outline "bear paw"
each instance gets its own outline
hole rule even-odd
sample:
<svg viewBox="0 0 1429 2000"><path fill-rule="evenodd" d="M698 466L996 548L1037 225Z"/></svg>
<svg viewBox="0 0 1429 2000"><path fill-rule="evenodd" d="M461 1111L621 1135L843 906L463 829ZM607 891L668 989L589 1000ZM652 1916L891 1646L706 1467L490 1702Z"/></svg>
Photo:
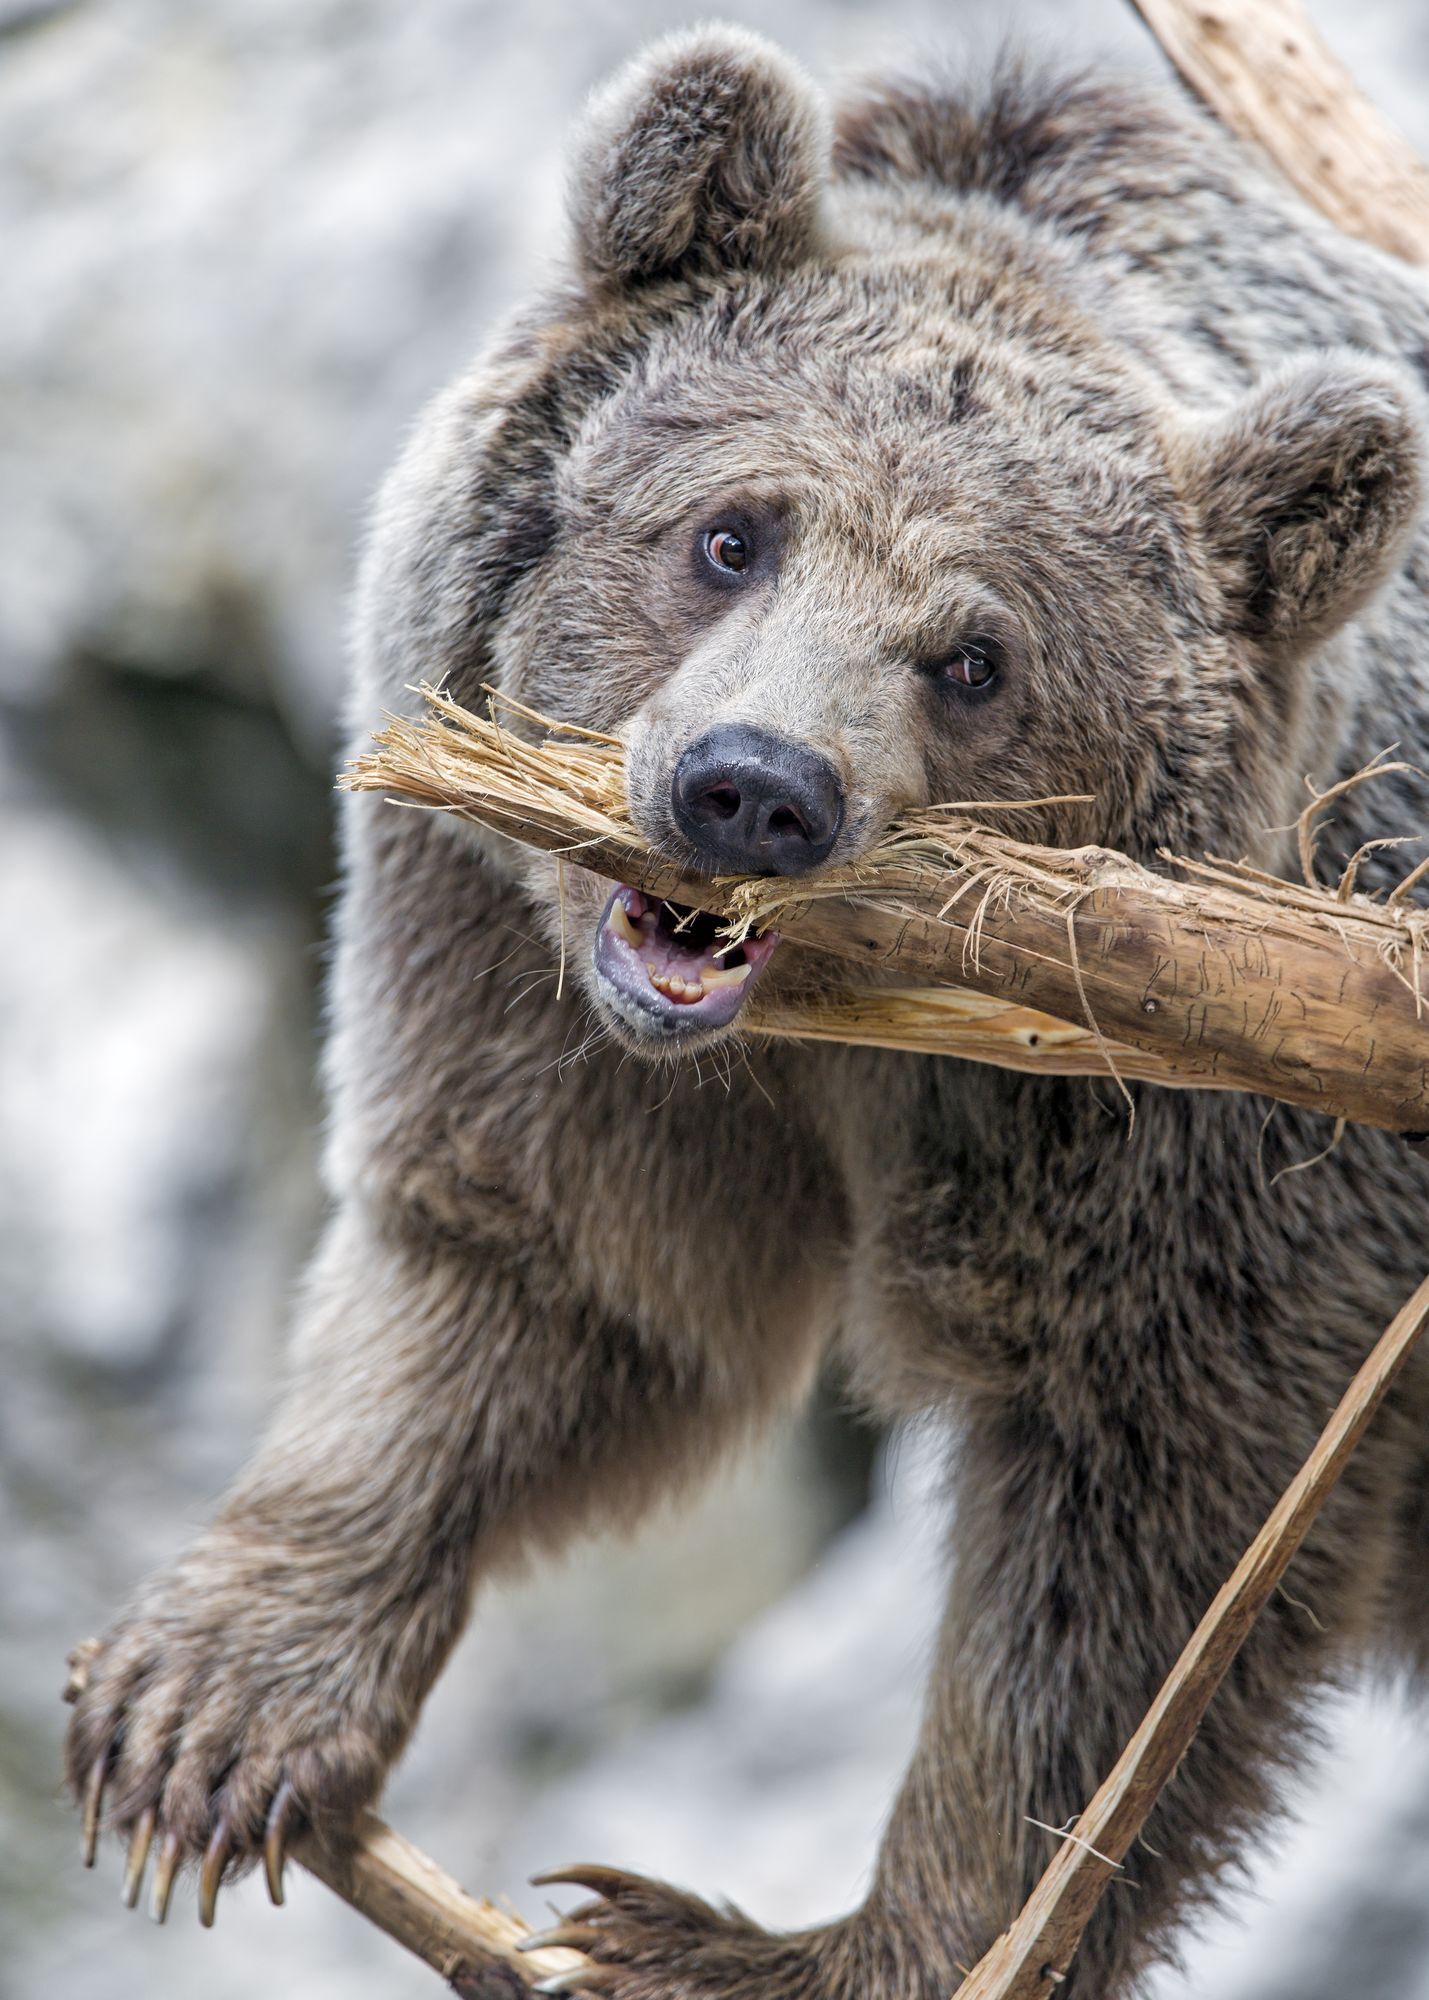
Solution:
<svg viewBox="0 0 1429 2000"><path fill-rule="evenodd" d="M547 1994L598 1994L620 2000L840 2000L844 1989L824 1946L837 1938L837 1930L780 1936L765 1932L733 1908L716 1909L695 1896L622 1870L584 1863L531 1878L536 1885L569 1884L595 1891L595 1900L576 1909L557 1926L522 1940L522 1950L559 1946L584 1952L591 1963L559 1972L537 1983L535 1992Z"/></svg>
<svg viewBox="0 0 1429 2000"><path fill-rule="evenodd" d="M285 1850L298 1831L337 1832L377 1794L391 1757L351 1704L350 1647L316 1645L312 1620L286 1631L272 1604L214 1604L180 1591L118 1623L103 1641L88 1640L70 1656L71 1678L64 1697L75 1705L65 1745L66 1776L83 1814L82 1855L93 1866L102 1818L129 1843L122 1898L131 1909L137 1903L151 1852L155 1857L149 1904L156 1922L165 1921L177 1875L187 1865L197 1866L200 1922L212 1925L219 1886L263 1858L271 1900L282 1903Z"/></svg>

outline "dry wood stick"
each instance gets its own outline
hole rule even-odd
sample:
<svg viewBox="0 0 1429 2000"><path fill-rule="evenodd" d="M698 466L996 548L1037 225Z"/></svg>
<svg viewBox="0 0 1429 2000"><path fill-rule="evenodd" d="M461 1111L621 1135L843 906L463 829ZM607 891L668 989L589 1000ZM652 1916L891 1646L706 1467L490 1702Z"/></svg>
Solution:
<svg viewBox="0 0 1429 2000"><path fill-rule="evenodd" d="M1314 29L1300 0L1133 0L1134 5L1185 79L1234 132L1263 149L1302 196L1344 230L1412 263L1429 263L1429 170L1382 112L1366 97Z"/></svg>
<svg viewBox="0 0 1429 2000"><path fill-rule="evenodd" d="M361 1814L350 1845L339 1849L324 1847L309 1838L294 1849L294 1858L376 1926L433 1967L464 2000L509 2000L526 1992L535 1981L584 1963L581 1953L550 1947L522 1954L517 1945L531 1930L521 1918L482 1898L473 1898L424 1854L371 1812Z"/></svg>
<svg viewBox="0 0 1429 2000"><path fill-rule="evenodd" d="M1429 912L1204 864L1180 864L1189 881L1155 873L1100 847L1059 852L1014 841L968 821L928 812L891 829L859 863L803 882L691 880L645 842L626 815L621 751L611 742L576 745L529 741L429 690L430 717L420 722L392 719L343 782L462 816L657 897L699 905L886 977L972 989L1002 1004L976 1022L945 1005L940 1049L1054 1074L1112 1070L1120 1075L1255 1091L1328 1114L1407 1133L1429 1131L1429 1013L1419 975L1429 960ZM765 1017L766 1032L829 1036L818 986L839 983L825 972L805 1008L789 1000ZM896 1042L873 981L856 1000L864 1031L844 1038ZM928 1003L909 1047L927 1047L935 1008ZM837 1002L846 1022L856 1003L845 993ZM756 992L749 1025L762 1022Z"/></svg>
<svg viewBox="0 0 1429 2000"><path fill-rule="evenodd" d="M891 868L882 885L890 900L876 903L859 886L769 911L784 936L839 957L925 979L959 984L1088 1029L1075 1045L1046 1036L1047 1061L1090 1073L1100 1031L1102 1068L1163 1082L1237 1087L1335 1116L1408 1133L1429 1129L1429 1012L1421 1018L1419 996L1367 935L1301 921L1236 887L1173 882L1099 849L1058 856L1057 875L997 886L995 901L980 903L981 872L1039 852L988 836L935 889ZM1120 1068L1123 1045L1150 1060ZM811 1018L801 1032L822 1032Z"/></svg>
<svg viewBox="0 0 1429 2000"><path fill-rule="evenodd" d="M1122 1079L1188 1088L1224 1088L1214 1076L1169 1069L1165 1059L1119 1043L1109 1045L1091 1030L1007 1000L956 987L821 988L816 1001L760 1001L748 1025L750 1033L769 1038L840 1042L890 1050L942 1055L1040 1075L1107 1077L1109 1061Z"/></svg>
<svg viewBox="0 0 1429 2000"><path fill-rule="evenodd" d="M1205 1614L1136 1734L1050 1864L1022 1912L958 1989L958 2000L1051 2000L1101 1894L1113 1876L1193 1737L1232 1661L1342 1472L1355 1446L1405 1362L1429 1314L1428 1277L1384 1332L1327 1424L1314 1450Z"/></svg>

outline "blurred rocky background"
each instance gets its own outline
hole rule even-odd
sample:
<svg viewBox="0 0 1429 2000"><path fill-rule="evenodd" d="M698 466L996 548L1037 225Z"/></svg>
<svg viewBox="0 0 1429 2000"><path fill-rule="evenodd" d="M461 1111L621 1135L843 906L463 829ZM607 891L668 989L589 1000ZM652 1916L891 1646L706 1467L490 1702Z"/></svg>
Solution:
<svg viewBox="0 0 1429 2000"><path fill-rule="evenodd" d="M660 0L0 0L0 1608L0 1993L22 2000L434 1996L437 1982L303 1877L280 1916L246 1883L205 1936L182 1898L166 1932L119 1912L117 1852L86 1876L56 1782L63 1652L200 1521L261 1422L292 1281L315 1224L313 1052L325 903L332 877L328 793L348 584L367 499L414 411L541 268L559 237L561 139L587 88L647 36L709 11ZM388 1797L390 1816L467 1883L541 1910L525 1872L578 1855L625 1861L726 1892L775 1925L829 1914L856 1899L912 1732L939 1583L939 1526L916 1438L884 1449L824 1409L631 1549L593 1548L486 1603ZM1158 2000L1425 2000L1429 1993L1429 1746L1394 1698L1356 1691L1326 1710L1327 1750L1277 1858L1260 1865L1238 1924L1209 1930ZM990 5L954 0L794 0L720 10L779 36L822 75L1017 36L1136 65L1157 60L1121 0ZM1419 0L1328 0L1314 11L1374 96L1429 153L1429 17Z"/></svg>

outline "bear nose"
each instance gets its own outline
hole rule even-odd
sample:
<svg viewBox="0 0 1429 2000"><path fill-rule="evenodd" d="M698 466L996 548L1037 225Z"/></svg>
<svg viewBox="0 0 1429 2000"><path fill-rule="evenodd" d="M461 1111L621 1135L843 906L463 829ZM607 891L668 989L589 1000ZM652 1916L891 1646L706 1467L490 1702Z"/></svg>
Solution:
<svg viewBox="0 0 1429 2000"><path fill-rule="evenodd" d="M830 762L809 747L748 726L722 725L709 731L686 749L676 765L672 785L672 809L675 824L705 864L724 872L791 875L813 868L830 854L843 820L842 784Z"/></svg>

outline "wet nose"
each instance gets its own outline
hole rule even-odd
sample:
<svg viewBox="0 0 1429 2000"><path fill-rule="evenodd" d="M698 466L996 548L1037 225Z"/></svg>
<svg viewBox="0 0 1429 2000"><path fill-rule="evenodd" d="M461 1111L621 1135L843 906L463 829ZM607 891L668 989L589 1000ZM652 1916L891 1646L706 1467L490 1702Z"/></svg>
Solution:
<svg viewBox="0 0 1429 2000"><path fill-rule="evenodd" d="M836 771L824 757L804 745L749 726L721 725L705 733L679 759L672 782L673 821L704 863L721 872L793 875L813 868L830 854L843 820L843 791Z"/></svg>

